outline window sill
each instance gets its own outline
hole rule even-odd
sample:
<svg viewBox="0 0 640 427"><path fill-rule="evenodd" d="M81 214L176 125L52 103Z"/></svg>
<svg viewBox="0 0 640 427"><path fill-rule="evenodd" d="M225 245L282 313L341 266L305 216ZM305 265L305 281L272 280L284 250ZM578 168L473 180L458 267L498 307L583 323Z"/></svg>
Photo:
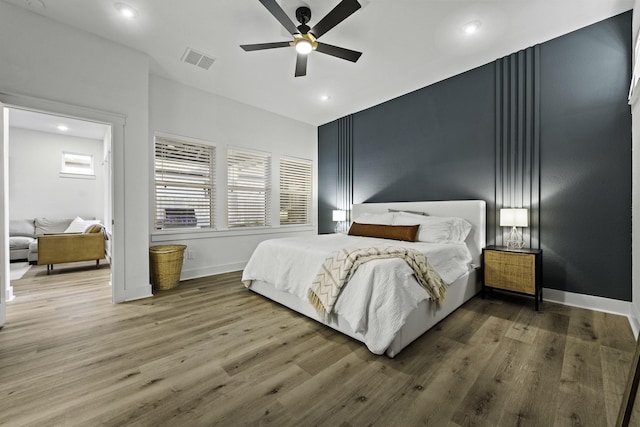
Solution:
<svg viewBox="0 0 640 427"><path fill-rule="evenodd" d="M180 240L204 239L243 236L275 234L310 231L313 231L317 228L313 225L284 225L286 226L268 227L235 228L231 229L184 229L156 230L151 233L151 242L160 242Z"/></svg>
<svg viewBox="0 0 640 427"><path fill-rule="evenodd" d="M60 172L58 177L65 178L84 179L95 180L97 175L93 174L78 174L74 173Z"/></svg>

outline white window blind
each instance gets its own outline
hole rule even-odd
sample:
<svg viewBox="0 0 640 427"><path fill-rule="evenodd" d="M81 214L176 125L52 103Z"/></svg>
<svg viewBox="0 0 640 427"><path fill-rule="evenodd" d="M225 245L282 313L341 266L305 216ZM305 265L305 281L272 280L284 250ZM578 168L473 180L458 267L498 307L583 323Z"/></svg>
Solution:
<svg viewBox="0 0 640 427"><path fill-rule="evenodd" d="M270 218L271 176L271 159L270 154L229 148L227 161L228 171L228 228L240 227L267 226L271 224Z"/></svg>
<svg viewBox="0 0 640 427"><path fill-rule="evenodd" d="M280 163L280 225L301 224L311 224L312 188L312 162L308 160L285 158L281 158Z"/></svg>
<svg viewBox="0 0 640 427"><path fill-rule="evenodd" d="M214 228L215 168L215 147L208 145L189 142L173 138L156 136L155 141L155 229L185 228Z"/></svg>

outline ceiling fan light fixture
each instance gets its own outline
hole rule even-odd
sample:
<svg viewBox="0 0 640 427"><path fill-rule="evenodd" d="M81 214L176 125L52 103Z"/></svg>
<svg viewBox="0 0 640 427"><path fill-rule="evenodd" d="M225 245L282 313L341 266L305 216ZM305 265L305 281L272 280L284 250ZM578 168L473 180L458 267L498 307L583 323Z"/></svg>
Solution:
<svg viewBox="0 0 640 427"><path fill-rule="evenodd" d="M302 38L299 39L295 41L295 48L298 53L303 54L308 54L313 50L313 46L312 42L306 39Z"/></svg>

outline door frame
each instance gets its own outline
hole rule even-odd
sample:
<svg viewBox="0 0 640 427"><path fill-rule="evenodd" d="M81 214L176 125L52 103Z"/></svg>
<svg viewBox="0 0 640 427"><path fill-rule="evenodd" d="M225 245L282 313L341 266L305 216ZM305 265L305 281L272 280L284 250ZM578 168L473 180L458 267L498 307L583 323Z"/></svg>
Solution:
<svg viewBox="0 0 640 427"><path fill-rule="evenodd" d="M0 262L0 329L4 326L6 318L6 301L13 299L13 289L10 284L9 259L9 250L8 227L9 222L8 215L8 202L9 198L8 193L8 110L2 102L0 102L0 188L3 192L0 196L0 247L2 247Z"/></svg>
<svg viewBox="0 0 640 427"><path fill-rule="evenodd" d="M115 231L118 224L117 219L124 218L124 207L122 203L117 203L115 195L124 193L124 180L116 177L114 173L114 163L123 161L122 155L124 143L124 127L126 123L125 115L92 109L85 107L32 97L4 92L0 92L0 104L4 104L3 111L8 111L7 108L14 108L61 116L103 124L111 127L111 157L110 161L111 173L110 197L111 203L111 261L112 303L121 301L124 290L124 250L119 250L121 233ZM0 245L4 241L3 250L5 261L0 260L0 285L9 280L8 229L8 180L0 178L0 185L3 190L3 197L7 199L4 204L7 213L2 215L3 204L0 200ZM0 152L0 162L5 162L8 166L8 141L4 141L4 148ZM0 304L4 304L5 300L0 294ZM2 316L4 307L0 307L0 317ZM0 328L4 319L0 318ZM1 268L3 263L7 268Z"/></svg>

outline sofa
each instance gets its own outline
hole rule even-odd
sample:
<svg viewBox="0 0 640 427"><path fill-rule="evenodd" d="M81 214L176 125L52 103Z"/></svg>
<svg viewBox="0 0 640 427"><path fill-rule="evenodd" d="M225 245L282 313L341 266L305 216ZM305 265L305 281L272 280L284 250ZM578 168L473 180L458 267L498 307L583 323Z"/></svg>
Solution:
<svg viewBox="0 0 640 427"><path fill-rule="evenodd" d="M53 264L70 262L95 260L99 266L99 260L105 258L105 243L103 228L97 220L84 220L79 217L71 219L56 219L40 218L20 220L9 220L9 235L10 261L25 260L32 264L47 265L49 270Z"/></svg>

